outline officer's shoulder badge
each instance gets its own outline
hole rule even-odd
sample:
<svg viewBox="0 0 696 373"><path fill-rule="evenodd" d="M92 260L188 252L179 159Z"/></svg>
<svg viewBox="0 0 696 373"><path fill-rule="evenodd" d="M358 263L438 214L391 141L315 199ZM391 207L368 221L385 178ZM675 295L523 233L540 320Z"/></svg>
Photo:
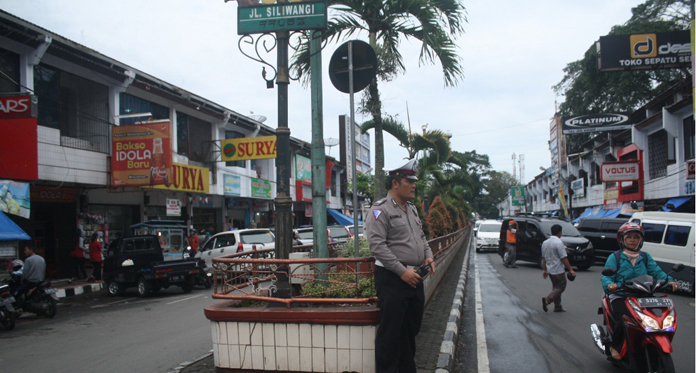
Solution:
<svg viewBox="0 0 696 373"><path fill-rule="evenodd" d="M387 199L386 198L382 198L384 199L379 200L374 203L374 205L379 206L385 203Z"/></svg>

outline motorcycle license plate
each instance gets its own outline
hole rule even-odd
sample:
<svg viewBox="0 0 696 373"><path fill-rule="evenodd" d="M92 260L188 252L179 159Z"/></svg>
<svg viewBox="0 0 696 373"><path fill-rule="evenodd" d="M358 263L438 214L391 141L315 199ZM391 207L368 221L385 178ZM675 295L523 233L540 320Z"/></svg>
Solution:
<svg viewBox="0 0 696 373"><path fill-rule="evenodd" d="M182 275L173 275L175 276L171 276L169 279L170 282L180 282L184 280L184 276Z"/></svg>
<svg viewBox="0 0 696 373"><path fill-rule="evenodd" d="M649 308L660 308L671 307L673 304L671 299L667 298L640 298L638 299L640 307Z"/></svg>
<svg viewBox="0 0 696 373"><path fill-rule="evenodd" d="M585 256L583 255L575 255L575 260L583 261L586 260Z"/></svg>

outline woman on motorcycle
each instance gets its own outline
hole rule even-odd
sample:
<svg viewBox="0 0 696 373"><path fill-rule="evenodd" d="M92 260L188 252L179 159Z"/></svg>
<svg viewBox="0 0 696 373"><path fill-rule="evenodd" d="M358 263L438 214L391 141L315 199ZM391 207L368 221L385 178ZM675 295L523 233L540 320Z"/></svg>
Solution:
<svg viewBox="0 0 696 373"><path fill-rule="evenodd" d="M624 338L624 329L621 324L622 316L629 313L625 301L625 293L614 291L625 282L646 274L662 280L668 279L673 291L678 290L678 285L674 279L670 277L659 267L650 254L640 251L643 243L644 233L642 226L633 222L627 222L620 227L617 233L617 238L620 248L619 263L617 263L617 255L610 255L605 264L605 268L617 268L616 274L612 276L602 276L601 281L605 292L609 297L614 321L612 331L612 339L611 354L614 359L621 360L621 350Z"/></svg>

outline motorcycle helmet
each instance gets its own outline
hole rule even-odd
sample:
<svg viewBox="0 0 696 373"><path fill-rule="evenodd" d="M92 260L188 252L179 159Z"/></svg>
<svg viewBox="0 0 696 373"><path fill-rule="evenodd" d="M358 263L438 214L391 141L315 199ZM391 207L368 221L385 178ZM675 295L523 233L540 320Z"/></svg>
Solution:
<svg viewBox="0 0 696 373"><path fill-rule="evenodd" d="M12 263L12 267L13 271L17 271L23 267L23 261L19 259L14 259Z"/></svg>
<svg viewBox="0 0 696 373"><path fill-rule="evenodd" d="M617 239L619 246L623 249L625 248L624 239L625 235L630 232L634 232L640 234L641 240L635 252L641 249L643 245L644 239L644 231L641 225L637 223L633 222L627 222L620 227L617 232Z"/></svg>

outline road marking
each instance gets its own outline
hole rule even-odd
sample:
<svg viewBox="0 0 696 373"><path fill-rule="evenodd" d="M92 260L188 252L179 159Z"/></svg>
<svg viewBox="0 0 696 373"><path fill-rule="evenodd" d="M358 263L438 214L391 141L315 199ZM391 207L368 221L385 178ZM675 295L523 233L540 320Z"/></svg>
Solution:
<svg viewBox="0 0 696 373"><path fill-rule="evenodd" d="M479 274L477 253L474 250L475 276L475 297L476 319L477 350L478 372L481 373L489 373L490 369L488 355L484 321L482 307L481 295L480 278Z"/></svg>
<svg viewBox="0 0 696 373"><path fill-rule="evenodd" d="M169 305L184 301L200 297L205 295L200 294L202 295L191 296L193 297L184 298L171 302L167 303L167 305Z"/></svg>
<svg viewBox="0 0 696 373"><path fill-rule="evenodd" d="M138 298L126 298L128 299L124 299L109 303L102 304L93 306L90 308L98 308L107 307L111 305L128 302L132 300L140 299Z"/></svg>

